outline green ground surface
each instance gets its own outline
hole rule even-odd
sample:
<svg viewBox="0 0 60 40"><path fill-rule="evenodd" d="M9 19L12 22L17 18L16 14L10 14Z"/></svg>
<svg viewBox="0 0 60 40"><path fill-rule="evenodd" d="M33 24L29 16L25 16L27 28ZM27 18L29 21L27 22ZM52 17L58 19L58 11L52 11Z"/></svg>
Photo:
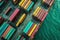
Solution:
<svg viewBox="0 0 60 40"><path fill-rule="evenodd" d="M39 30L35 36L34 40L60 40L60 0L55 0L53 5L49 12L49 13L43 23Z"/></svg>

